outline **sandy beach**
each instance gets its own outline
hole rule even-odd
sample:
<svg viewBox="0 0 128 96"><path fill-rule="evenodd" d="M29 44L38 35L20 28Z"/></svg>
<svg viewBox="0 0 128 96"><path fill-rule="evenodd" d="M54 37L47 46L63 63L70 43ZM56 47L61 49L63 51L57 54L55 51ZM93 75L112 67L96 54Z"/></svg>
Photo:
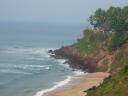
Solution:
<svg viewBox="0 0 128 96"><path fill-rule="evenodd" d="M69 84L67 84L67 86L60 88L48 93L47 93L42 96L46 95L44 96L86 96L87 93L83 92L95 86L98 87L102 82L103 84L104 79L109 76L109 73L103 72L97 72L95 73L90 73L87 75L83 75L83 78L76 79L75 81L69 82Z"/></svg>

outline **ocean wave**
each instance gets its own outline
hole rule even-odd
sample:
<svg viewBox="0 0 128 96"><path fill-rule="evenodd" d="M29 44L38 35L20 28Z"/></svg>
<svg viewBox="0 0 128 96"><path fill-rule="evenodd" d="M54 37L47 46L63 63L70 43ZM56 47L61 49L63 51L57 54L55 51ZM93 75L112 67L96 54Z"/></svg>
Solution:
<svg viewBox="0 0 128 96"><path fill-rule="evenodd" d="M36 93L34 96L45 96L46 93L53 91L58 88L65 86L70 82L72 81L72 78L77 78L78 80L78 77L76 76L86 75L83 71L78 70L74 71L72 76L67 76L67 78L65 80L58 82L53 83L56 85L54 86L53 87L48 89L42 90ZM80 78L81 78L81 77L80 76Z"/></svg>
<svg viewBox="0 0 128 96"><path fill-rule="evenodd" d="M75 75L83 75L88 74L80 70L76 70L72 73Z"/></svg>
<svg viewBox="0 0 128 96"><path fill-rule="evenodd" d="M51 88L43 90L40 91L35 94L34 96L43 96L43 95L56 89L65 85L71 81L72 77L70 76L66 76L68 77L64 80L57 83L56 84L56 85Z"/></svg>
<svg viewBox="0 0 128 96"><path fill-rule="evenodd" d="M36 93L34 96L43 96L47 93L55 90L56 89L66 85L73 80L71 79L74 78L78 79L79 76L85 75L89 73L84 73L84 72L80 70L76 70L74 71L72 76L67 76L67 78L65 80L58 82L53 83L56 85L54 86L53 87L48 89L42 90ZM81 78L83 77L79 77Z"/></svg>
<svg viewBox="0 0 128 96"><path fill-rule="evenodd" d="M64 67L70 69L70 68L69 64L59 64L59 65Z"/></svg>
<svg viewBox="0 0 128 96"><path fill-rule="evenodd" d="M62 64L66 62L68 60L64 59L56 59L58 63L61 63Z"/></svg>
<svg viewBox="0 0 128 96"><path fill-rule="evenodd" d="M40 57L30 57L25 59L29 60L33 60L42 61L46 60L46 58Z"/></svg>
<svg viewBox="0 0 128 96"><path fill-rule="evenodd" d="M45 57L49 58L50 56L48 52L50 50L54 50L57 48L23 48L17 47L19 48L7 48L3 50L0 51L2 52L9 53L22 54L37 54L42 56Z"/></svg>
<svg viewBox="0 0 128 96"><path fill-rule="evenodd" d="M68 68L70 68L69 64L65 63L67 60L65 59L56 59L56 60L58 63L58 65Z"/></svg>
<svg viewBox="0 0 128 96"><path fill-rule="evenodd" d="M27 74L25 75L30 74L32 73L26 72L25 72L17 70L4 69L2 69L1 68L0 73L13 74Z"/></svg>
<svg viewBox="0 0 128 96"><path fill-rule="evenodd" d="M5 68L14 69L18 69L31 70L37 70L46 69L50 69L50 65L31 65L17 64L0 64L0 68Z"/></svg>

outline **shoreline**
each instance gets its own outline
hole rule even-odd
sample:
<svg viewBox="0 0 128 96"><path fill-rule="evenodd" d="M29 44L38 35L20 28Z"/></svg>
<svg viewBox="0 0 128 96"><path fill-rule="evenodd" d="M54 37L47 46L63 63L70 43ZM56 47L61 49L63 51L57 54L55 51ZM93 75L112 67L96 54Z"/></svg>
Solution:
<svg viewBox="0 0 128 96"><path fill-rule="evenodd" d="M109 73L105 72L97 72L93 73L90 73L86 74L73 77L69 83L66 83L66 84L55 89L45 93L46 94L34 95L37 96L86 96L87 93L84 91L90 90L88 89L95 87L93 86L97 87L100 86L103 82L105 78L109 77Z"/></svg>
<svg viewBox="0 0 128 96"><path fill-rule="evenodd" d="M63 47L57 50L51 51L53 50L49 50L49 53L51 53L51 57L55 58L56 59L66 59L68 60L64 63L67 63L71 68L81 70L84 72L89 72L88 75L84 76L83 74L82 78L75 79L67 84L66 83L66 87L64 86L58 88L43 95L39 95L42 96L86 96L88 90L93 89L95 89L102 84L105 79L106 78L110 76L110 74L105 71L102 70L102 71L98 69L96 65L95 60L94 60L90 58L89 59L85 58L78 53L78 52L73 49L69 47Z"/></svg>
<svg viewBox="0 0 128 96"><path fill-rule="evenodd" d="M56 83L53 87L46 89L41 90L37 92L34 96L46 96L46 94L48 94L57 90L61 90L66 89L69 87L70 84L70 87L74 85L73 83L73 85L70 83L74 82L77 83L81 82L82 78L85 79L82 77L86 75L89 73L85 73L79 70L77 70L73 72L73 75L70 75L66 76L66 78L64 80L57 82Z"/></svg>

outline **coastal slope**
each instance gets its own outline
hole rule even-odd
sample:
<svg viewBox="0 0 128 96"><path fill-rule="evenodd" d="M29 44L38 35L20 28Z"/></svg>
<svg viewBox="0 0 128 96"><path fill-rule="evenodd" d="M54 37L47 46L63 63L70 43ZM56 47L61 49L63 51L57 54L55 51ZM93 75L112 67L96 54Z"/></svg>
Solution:
<svg viewBox="0 0 128 96"><path fill-rule="evenodd" d="M128 82L127 84L128 78L128 6L127 6L123 8L115 7L111 7L107 10L103 10L99 8L94 14L90 16L89 20L92 27L85 30L84 29L83 37L79 39L76 43L70 46L63 47L54 51L50 50L49 52L53 54L50 55L55 58L60 59L62 58L67 59L67 63L66 61L65 64L69 64L72 68L82 70L82 71L91 73L98 72L105 72L110 73L110 76L104 80L103 84L102 84L98 87L94 85L94 87L89 89L90 90L86 91L86 85L84 90L88 93L87 96L127 96L128 92L127 90L128 88ZM81 91L83 92L83 88ZM80 96L82 95L77 95Z"/></svg>

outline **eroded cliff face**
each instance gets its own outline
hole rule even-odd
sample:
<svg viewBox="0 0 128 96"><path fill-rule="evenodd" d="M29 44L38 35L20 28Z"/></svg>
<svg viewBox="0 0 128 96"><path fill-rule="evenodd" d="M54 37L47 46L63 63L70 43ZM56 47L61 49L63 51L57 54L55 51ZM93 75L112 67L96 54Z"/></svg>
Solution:
<svg viewBox="0 0 128 96"><path fill-rule="evenodd" d="M103 72L110 71L110 67L113 59L113 55L104 50L102 50L100 49L93 52L89 54L84 54L84 55L79 52L74 48L70 46L68 47L63 47L59 49L53 51L51 50L48 52L52 53L51 56L57 59L65 59L69 60L65 62L67 64L68 63L71 67L76 69L80 69L84 71L91 72Z"/></svg>

